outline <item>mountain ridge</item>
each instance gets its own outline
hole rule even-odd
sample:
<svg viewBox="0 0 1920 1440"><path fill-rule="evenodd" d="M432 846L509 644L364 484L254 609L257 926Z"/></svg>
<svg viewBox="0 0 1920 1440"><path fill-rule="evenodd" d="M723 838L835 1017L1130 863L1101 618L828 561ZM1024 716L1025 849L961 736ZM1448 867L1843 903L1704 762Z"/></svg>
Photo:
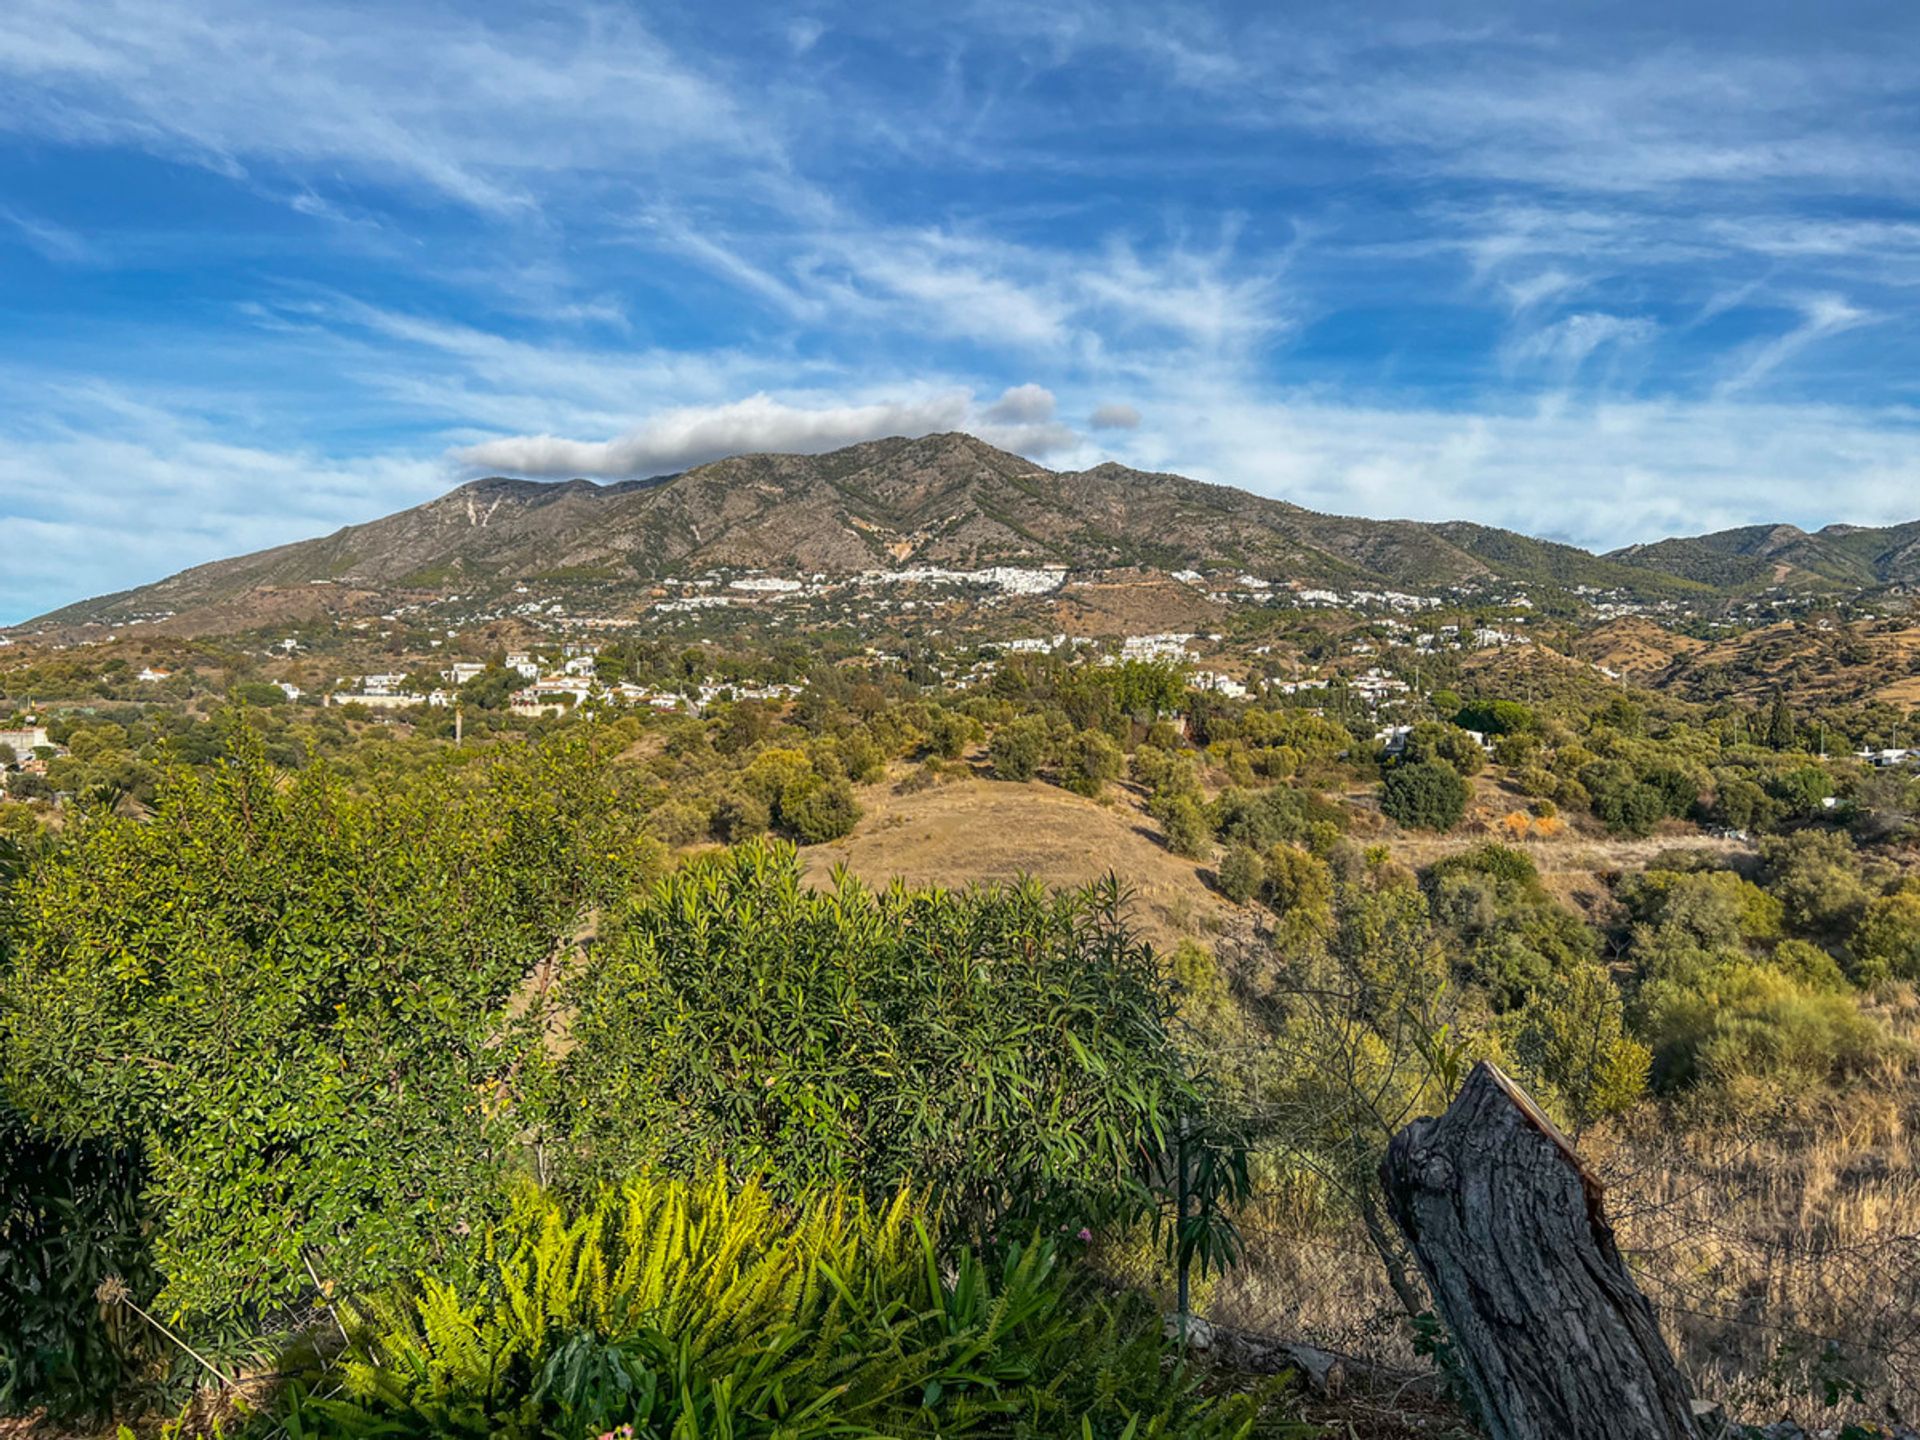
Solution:
<svg viewBox="0 0 1920 1440"><path fill-rule="evenodd" d="M366 594L500 587L556 577L639 586L719 568L836 575L918 566L962 570L1004 565L1063 565L1071 569L1245 569L1274 582L1415 590L1509 581L1570 589L1579 586L1681 598L1756 587L1766 581L1865 587L1920 576L1920 523L1886 528L1832 526L1811 535L1792 526L1758 526L1627 547L1604 555L1468 521L1429 522L1330 515L1232 487L1105 462L1082 471L1054 471L962 432L871 440L819 455L766 453L733 456L671 474L606 483L489 476L470 481L420 505L321 536L192 567L155 582L64 606L25 624L54 627L180 615L320 582Z"/></svg>

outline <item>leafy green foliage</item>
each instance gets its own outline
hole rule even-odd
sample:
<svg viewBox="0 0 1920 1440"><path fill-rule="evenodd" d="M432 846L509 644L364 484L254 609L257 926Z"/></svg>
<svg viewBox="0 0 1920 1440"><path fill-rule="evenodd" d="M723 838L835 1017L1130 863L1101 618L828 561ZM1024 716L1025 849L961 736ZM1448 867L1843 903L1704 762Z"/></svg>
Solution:
<svg viewBox="0 0 1920 1440"><path fill-rule="evenodd" d="M140 1145L150 1166L156 1252L169 1309L209 1312L266 1304L307 1291L314 1272L350 1285L451 1250L461 1227L483 1222L512 1129L496 1098L517 1064L509 1008L514 993L630 865L647 863L650 848L605 834L606 773L578 747L502 753L466 772L436 771L361 797L320 766L286 780L242 731L228 763L206 774L177 769L166 778L150 823L100 813L35 868L17 895L18 956L1 989L7 1081L17 1107L58 1136Z"/></svg>
<svg viewBox="0 0 1920 1440"><path fill-rule="evenodd" d="M96 1288L115 1276L143 1301L149 1301L159 1285L146 1232L149 1217L140 1197L146 1175L137 1155L102 1141L57 1142L36 1131L17 1114L0 1105L0 1414L22 1414L44 1405L57 1422L105 1415L119 1391L134 1379L150 1358L148 1338L123 1310L106 1311L95 1298Z"/></svg>
<svg viewBox="0 0 1920 1440"><path fill-rule="evenodd" d="M1175 1119L1200 1107L1168 1028L1173 1002L1157 957L1129 931L1116 885L1057 895L1035 884L961 891L869 890L843 873L830 893L806 887L791 848L756 844L697 859L639 893L608 920L609 942L568 984L570 1048L549 1079L548 1124L572 1168L607 1179L658 1167L685 1174L720 1160L759 1172L787 1194L830 1179L880 1193L908 1183L934 1186L964 1230L984 1236L1021 1213L1096 1215L1162 1156Z"/></svg>
<svg viewBox="0 0 1920 1440"><path fill-rule="evenodd" d="M1388 817L1409 828L1443 831L1450 829L1463 818L1468 796L1467 784L1458 771L1443 763L1425 762L1398 765L1387 771L1382 784L1381 809Z"/></svg>
<svg viewBox="0 0 1920 1440"><path fill-rule="evenodd" d="M1064 745L1061 757L1061 782L1066 789L1090 798L1098 796L1122 773L1124 757L1118 745L1108 736L1098 731L1081 731L1072 736Z"/></svg>
<svg viewBox="0 0 1920 1440"><path fill-rule="evenodd" d="M1230 848L1220 864L1218 875L1219 889L1230 899L1243 904L1255 898L1264 886L1266 877L1265 866L1258 852L1249 844L1243 842Z"/></svg>
<svg viewBox="0 0 1920 1440"><path fill-rule="evenodd" d="M1051 748L1049 728L1040 716L1027 716L996 729L989 743L989 754L995 778L1019 782L1031 781L1048 758Z"/></svg>
<svg viewBox="0 0 1920 1440"><path fill-rule="evenodd" d="M297 1391L285 1404L284 1423L307 1436L580 1437L631 1426L637 1436L992 1436L1181 1435L1203 1440L1248 1434L1257 1400L1205 1398L1192 1371L1163 1363L1156 1318L1138 1302L1100 1298L1050 1244L1013 1245L991 1266L968 1251L942 1252L931 1210L906 1191L875 1208L838 1190L809 1191L784 1208L755 1182L736 1187L717 1171L694 1181L634 1180L574 1213L538 1193L525 1194L485 1236L482 1261L469 1282L423 1277L349 1316L348 1401L316 1401Z"/></svg>
<svg viewBox="0 0 1920 1440"><path fill-rule="evenodd" d="M1453 717L1454 725L1492 735L1514 734L1535 729L1537 717L1530 707L1515 701L1500 699L1473 700L1463 705Z"/></svg>

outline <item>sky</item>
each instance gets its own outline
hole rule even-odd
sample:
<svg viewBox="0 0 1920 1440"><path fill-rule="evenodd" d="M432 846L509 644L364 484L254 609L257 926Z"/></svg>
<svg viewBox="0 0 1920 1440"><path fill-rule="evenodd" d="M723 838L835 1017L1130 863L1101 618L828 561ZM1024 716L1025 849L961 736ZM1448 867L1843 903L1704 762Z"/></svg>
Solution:
<svg viewBox="0 0 1920 1440"><path fill-rule="evenodd" d="M0 624L208 561L407 508L479 474L609 478L660 474L741 450L822 450L874 436L966 429L1057 469L1119 459L1349 514L1483 521L1596 548L1757 522L1886 524L1920 515L1920 8L1908 3L1132 4L1127 0L862 5L425 3L421 0L7 0L0 8Z"/></svg>

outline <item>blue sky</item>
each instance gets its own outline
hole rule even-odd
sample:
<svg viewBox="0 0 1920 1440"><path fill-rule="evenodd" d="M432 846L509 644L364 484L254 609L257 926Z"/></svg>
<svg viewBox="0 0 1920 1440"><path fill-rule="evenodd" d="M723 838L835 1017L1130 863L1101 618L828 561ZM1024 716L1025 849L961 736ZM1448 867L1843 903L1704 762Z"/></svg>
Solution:
<svg viewBox="0 0 1920 1440"><path fill-rule="evenodd" d="M0 623L183 567L406 507L478 473L612 477L662 472L739 449L823 449L876 434L967 428L1058 468L1118 458L1351 513L1480 520L1599 547L1762 520L1874 523L1919 518L1920 14L1911 4L1135 6L1123 3L698 6L205 0L7 0L0 21Z"/></svg>

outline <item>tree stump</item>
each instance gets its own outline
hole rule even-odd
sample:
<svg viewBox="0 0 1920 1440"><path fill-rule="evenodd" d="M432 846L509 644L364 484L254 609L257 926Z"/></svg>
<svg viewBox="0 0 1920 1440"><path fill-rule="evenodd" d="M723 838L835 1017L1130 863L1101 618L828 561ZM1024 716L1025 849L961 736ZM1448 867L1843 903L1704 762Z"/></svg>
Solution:
<svg viewBox="0 0 1920 1440"><path fill-rule="evenodd" d="M1381 1173L1390 1211L1419 1261L1495 1440L1701 1440L1689 1392L1647 1302L1624 1265L1603 1211L1601 1186L1582 1163L1568 1140L1497 1066L1481 1061L1442 1118L1416 1119L1392 1139Z"/></svg>

